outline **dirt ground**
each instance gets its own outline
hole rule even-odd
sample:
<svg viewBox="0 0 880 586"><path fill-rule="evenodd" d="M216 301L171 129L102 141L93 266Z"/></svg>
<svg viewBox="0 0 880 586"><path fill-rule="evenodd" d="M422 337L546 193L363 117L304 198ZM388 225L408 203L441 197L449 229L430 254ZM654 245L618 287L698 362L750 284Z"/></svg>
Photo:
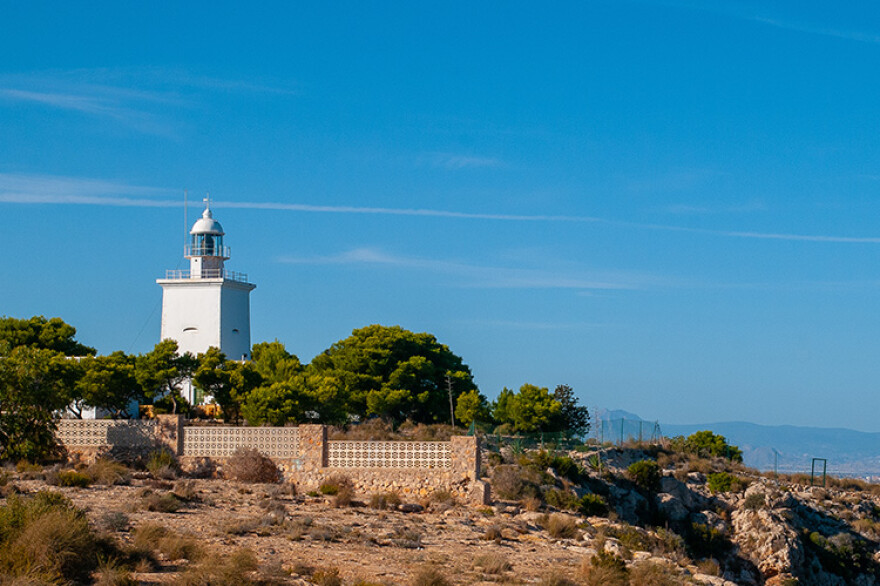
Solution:
<svg viewBox="0 0 880 586"><path fill-rule="evenodd" d="M264 571L275 574L291 584L311 584L307 578L316 570L325 571L336 568L346 584L362 581L381 584L408 585L417 571L429 563L455 584L524 583L537 582L554 572L569 576L592 550L582 538L555 540L538 526L539 514L498 507L470 507L448 502L423 503L424 511L408 512L372 509L367 502L354 502L351 507L336 508L328 496L294 494L289 486L239 483L225 480L192 480L163 483L145 478L132 480L130 485L77 488L48 487L40 480L16 482L25 493L48 488L63 493L87 513L91 523L101 531L114 534L122 543L132 542L132 529L146 522L159 523L180 534L192 536L213 555L224 556L239 548L248 548L256 554ZM175 490L189 495L177 512L158 512L146 510L148 494L163 494ZM134 577L143 584L170 583L186 561L164 559L160 571L138 573ZM510 564L510 570L485 572L478 564L501 558Z"/></svg>

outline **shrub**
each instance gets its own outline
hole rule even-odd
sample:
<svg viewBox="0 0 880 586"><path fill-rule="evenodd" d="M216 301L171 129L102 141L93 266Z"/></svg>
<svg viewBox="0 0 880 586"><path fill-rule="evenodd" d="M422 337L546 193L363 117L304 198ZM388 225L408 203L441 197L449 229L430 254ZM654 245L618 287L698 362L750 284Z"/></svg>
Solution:
<svg viewBox="0 0 880 586"><path fill-rule="evenodd" d="M224 476L229 479L252 483L275 483L281 481L281 472L272 460L254 448L238 447L228 459L224 467Z"/></svg>
<svg viewBox="0 0 880 586"><path fill-rule="evenodd" d="M338 494L341 487L347 485L352 485L351 481L348 477L341 475L333 475L324 480L320 485L319 490L321 494L331 496Z"/></svg>
<svg viewBox="0 0 880 586"><path fill-rule="evenodd" d="M84 514L73 506L70 501L58 493L41 492L27 499L11 494L6 505L0 508L0 574L9 577L20 577L32 582L88 582L91 573L97 566L97 545Z"/></svg>
<svg viewBox="0 0 880 586"><path fill-rule="evenodd" d="M513 465L501 465L495 467L492 472L491 482L493 492L501 498L512 499L517 499L521 497L524 485L519 466Z"/></svg>
<svg viewBox="0 0 880 586"><path fill-rule="evenodd" d="M576 510L579 508L579 501L576 496L570 491L555 489L556 488L545 491L544 496L544 500L549 505L559 509Z"/></svg>
<svg viewBox="0 0 880 586"><path fill-rule="evenodd" d="M385 510L383 509L394 508L400 504L401 500L399 496L396 492L387 492L385 493L376 493L371 496L370 501L370 507L374 509Z"/></svg>
<svg viewBox="0 0 880 586"><path fill-rule="evenodd" d="M629 586L677 586L688 583L679 577L679 572L675 569L665 564L657 563L645 560L645 561L635 563L629 570Z"/></svg>
<svg viewBox="0 0 880 586"><path fill-rule="evenodd" d="M46 481L49 484L64 487L77 487L82 488L87 487L91 484L92 480L88 475L74 470L63 470L47 476Z"/></svg>
<svg viewBox="0 0 880 586"><path fill-rule="evenodd" d="M96 523L97 529L104 531L127 531L130 525L129 517L125 513L116 511L109 511L100 516Z"/></svg>
<svg viewBox="0 0 880 586"><path fill-rule="evenodd" d="M590 560L589 564L585 563L581 566L581 570L584 575L588 586L627 586L629 583L629 573L626 567L626 562L615 555L602 549L597 552Z"/></svg>
<svg viewBox="0 0 880 586"><path fill-rule="evenodd" d="M168 449L162 448L152 452L149 456L146 465L148 471L156 478L172 479L176 477L179 470L179 464L174 454Z"/></svg>
<svg viewBox="0 0 880 586"><path fill-rule="evenodd" d="M149 511L164 513L173 513L180 509L182 503L176 495L170 492L160 493L149 492L143 497L142 502L145 509Z"/></svg>
<svg viewBox="0 0 880 586"><path fill-rule="evenodd" d="M175 582L176 586L241 586L255 583L249 574L257 570L259 566L255 555L250 549L238 549L230 555L216 556L206 556L199 563L188 566L186 570L179 574Z"/></svg>
<svg viewBox="0 0 880 586"><path fill-rule="evenodd" d="M746 497L742 507L745 509L754 511L762 508L766 505L765 499L765 495L762 493L756 493L751 494Z"/></svg>
<svg viewBox="0 0 880 586"><path fill-rule="evenodd" d="M354 496L354 489L351 483L344 483L339 485L338 489L333 499L333 506L337 508L342 508L350 506L352 504Z"/></svg>
<svg viewBox="0 0 880 586"><path fill-rule="evenodd" d="M323 570L317 570L313 572L311 579L312 582L318 586L342 586L342 580L340 577L338 568L330 568Z"/></svg>
<svg viewBox="0 0 880 586"><path fill-rule="evenodd" d="M721 569L719 563L714 559L710 558L703 560L699 561L696 565L700 572L707 575L716 576L721 576Z"/></svg>
<svg viewBox="0 0 880 586"><path fill-rule="evenodd" d="M106 458L101 458L89 465L85 472L95 484L106 485L127 484L130 479L130 472L128 468L122 464L113 460Z"/></svg>
<svg viewBox="0 0 880 586"><path fill-rule="evenodd" d="M723 492L729 492L734 484L736 478L727 472L718 472L707 475L709 476L707 477L709 490L714 493Z"/></svg>
<svg viewBox="0 0 880 586"><path fill-rule="evenodd" d="M494 524L487 527L482 537L483 540L500 542L503 538L502 529L498 524Z"/></svg>
<svg viewBox="0 0 880 586"><path fill-rule="evenodd" d="M430 565L426 565L417 570L410 582L411 586L450 586L450 583L436 567Z"/></svg>
<svg viewBox="0 0 880 586"><path fill-rule="evenodd" d="M577 509L583 516L602 516L606 515L608 511L608 507L607 503L603 497L599 495L591 493L583 495L579 500Z"/></svg>
<svg viewBox="0 0 880 586"><path fill-rule="evenodd" d="M639 487L644 490L650 492L657 492L660 488L660 471L659 466L655 461L649 460L643 460L632 463L627 470L631 480Z"/></svg>
<svg viewBox="0 0 880 586"><path fill-rule="evenodd" d="M550 536L557 539L569 538L573 538L577 536L577 526L574 520L570 516L559 514L553 514L547 517L544 526Z"/></svg>
<svg viewBox="0 0 880 586"><path fill-rule="evenodd" d="M542 577L537 586L578 586L577 583L555 570Z"/></svg>
<svg viewBox="0 0 880 586"><path fill-rule="evenodd" d="M720 558L728 550L730 545L721 532L717 529L708 525L699 523L692 523L687 532L686 544L695 557L713 557Z"/></svg>
<svg viewBox="0 0 880 586"><path fill-rule="evenodd" d="M738 447L728 444L726 438L722 435L715 434L710 431L705 430L703 431L698 431L686 438L679 436L672 439L669 446L675 451L681 451L703 457L722 457L735 462L742 462L742 452Z"/></svg>
<svg viewBox="0 0 880 586"><path fill-rule="evenodd" d="M139 582L133 579L130 572L126 568L122 566L114 559L110 559L101 562L96 572L96 580L93 582L94 586L138 586Z"/></svg>
<svg viewBox="0 0 880 586"><path fill-rule="evenodd" d="M511 570L512 567L506 556L500 554L488 553L479 555L474 558L474 566L486 574L498 575Z"/></svg>

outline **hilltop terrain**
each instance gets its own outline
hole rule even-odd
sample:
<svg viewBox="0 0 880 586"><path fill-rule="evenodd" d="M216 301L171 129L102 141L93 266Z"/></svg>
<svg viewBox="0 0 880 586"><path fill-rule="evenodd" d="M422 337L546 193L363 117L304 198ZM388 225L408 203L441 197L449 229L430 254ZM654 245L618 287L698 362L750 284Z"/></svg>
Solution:
<svg viewBox="0 0 880 586"><path fill-rule="evenodd" d="M785 478L779 483L726 460L674 453L654 446L563 454L490 452L485 455L496 498L493 506L464 506L441 494L426 502L402 502L395 494L351 495L344 480L317 493L299 494L291 484L253 483L222 479L173 479L173 470L131 471L106 461L75 474L60 468L21 467L5 476L3 504L20 507L45 490L59 492L84 512L96 540L107 552L92 576L102 584L379 584L412 585L435 584L670 584L876 584L880 514L880 490L852 481L825 488L804 486L804 478ZM13 547L7 541L0 565Z"/></svg>

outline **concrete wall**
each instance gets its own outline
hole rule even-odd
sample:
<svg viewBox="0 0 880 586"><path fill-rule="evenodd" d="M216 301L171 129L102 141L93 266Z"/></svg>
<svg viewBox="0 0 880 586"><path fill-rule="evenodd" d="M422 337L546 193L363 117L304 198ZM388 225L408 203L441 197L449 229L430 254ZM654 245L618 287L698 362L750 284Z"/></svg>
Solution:
<svg viewBox="0 0 880 586"><path fill-rule="evenodd" d="M326 427L322 425L305 425L283 428L255 428L228 426L188 426L181 415L159 415L153 422L65 420L59 423L58 438L73 456L88 459L107 453L144 455L160 447L168 449L178 456L184 470L197 473L209 472L221 477L227 458L239 447L252 447L271 457L282 472L286 481L295 483L301 491L317 490L324 481L335 476L347 477L362 497L373 493L398 492L401 496L414 498L427 497L438 491L447 491L463 501L484 505L489 499L488 486L480 480L480 440L474 436L454 436L447 442L328 441Z"/></svg>

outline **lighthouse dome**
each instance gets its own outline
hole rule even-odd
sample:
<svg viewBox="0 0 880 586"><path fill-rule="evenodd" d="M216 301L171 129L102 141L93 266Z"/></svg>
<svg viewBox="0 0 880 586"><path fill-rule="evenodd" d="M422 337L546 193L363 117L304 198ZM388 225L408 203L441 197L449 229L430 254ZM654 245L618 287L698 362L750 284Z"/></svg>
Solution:
<svg viewBox="0 0 880 586"><path fill-rule="evenodd" d="M190 234L203 234L224 235L224 233L221 225L217 220L213 219L212 214L210 209L206 207L201 218L196 221L190 231Z"/></svg>

